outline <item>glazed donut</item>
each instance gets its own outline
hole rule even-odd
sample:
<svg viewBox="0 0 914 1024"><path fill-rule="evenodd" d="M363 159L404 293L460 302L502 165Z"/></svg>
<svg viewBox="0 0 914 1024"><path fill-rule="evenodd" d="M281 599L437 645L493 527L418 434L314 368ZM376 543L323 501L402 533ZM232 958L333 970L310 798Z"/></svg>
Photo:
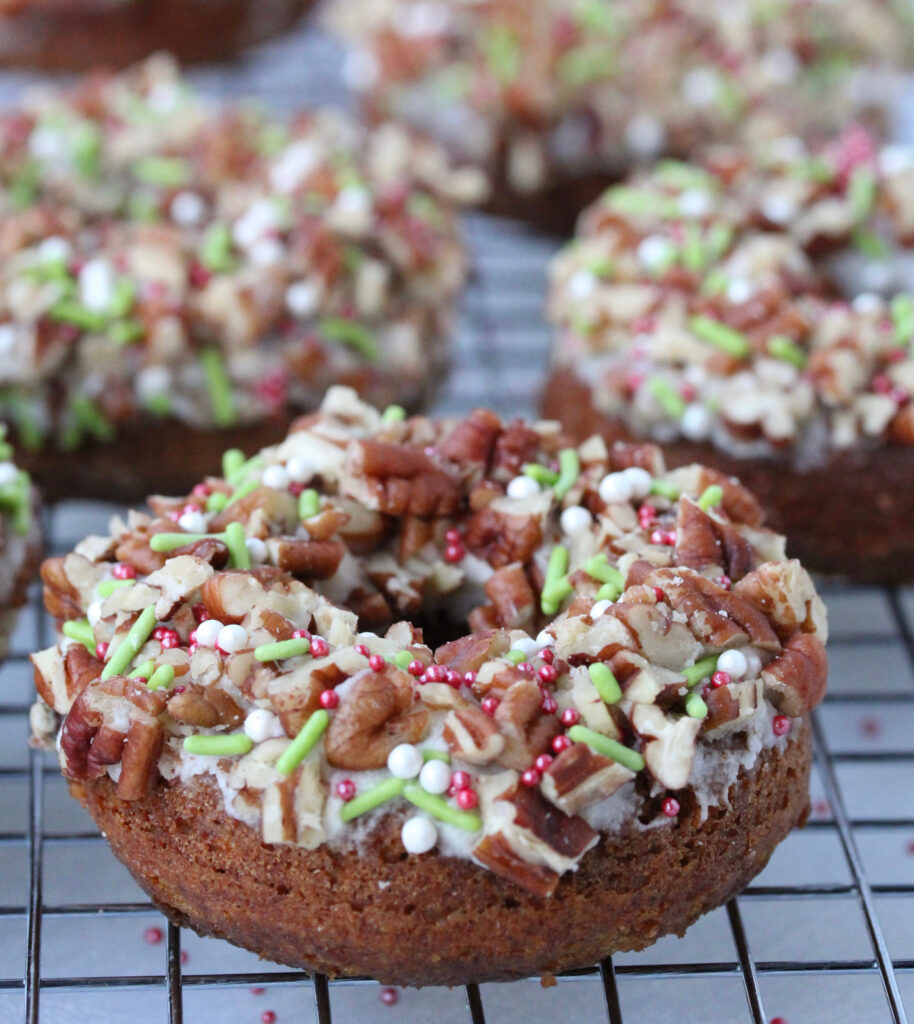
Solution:
<svg viewBox="0 0 914 1024"><path fill-rule="evenodd" d="M901 68L910 63L914 26L908 5L890 0L858 0L837 4L827 0L711 0L635 0L619 5L596 0L488 0L450 4L425 0L340 0L330 12L331 24L350 46L344 72L370 118L398 117L423 129L487 172L493 187L490 208L564 234L571 230L576 214L611 182L638 164L664 154L686 156L708 142L826 132L864 115L881 127Z"/></svg>
<svg viewBox="0 0 914 1024"><path fill-rule="evenodd" d="M807 715L823 696L827 675L825 610L801 564L783 559L783 539L762 526L756 500L735 481L699 465L668 471L653 445L566 444L554 423L503 423L490 411L442 422L378 412L336 387L318 412L299 421L283 442L249 459L228 451L222 472L179 499L160 499L42 566L46 606L63 628L57 645L33 655L41 714L62 720L35 740L58 744L63 774L138 882L172 919L288 964L418 986L506 979L584 966L616 950L641 948L727 899L763 867L777 843L806 816L811 749Z"/></svg>
<svg viewBox="0 0 914 1024"><path fill-rule="evenodd" d="M227 446L255 448L283 436L295 410L314 409L331 383L348 383L379 404L421 405L443 368L450 309L467 267L450 198L473 193L480 175L452 169L441 150L390 124L368 132L338 113L318 109L285 126L241 104L216 111L192 93L170 61L157 58L118 76L90 75L69 92L40 93L0 119L5 148L0 178L0 415L10 423L26 464L49 494L132 499L158 489L177 494L199 480Z"/></svg>
<svg viewBox="0 0 914 1024"><path fill-rule="evenodd" d="M543 409L581 439L598 430L607 439L641 438L663 442L672 465L698 460L738 476L764 505L771 527L787 534L791 551L811 568L864 580L905 580L914 576L914 488L909 484L914 467L914 359L911 348L914 325L910 249L914 236L914 154L894 144L879 150L862 130L854 127L827 147L813 151L791 137L755 152L730 148L709 151L691 164L665 162L611 189L582 216L577 237L552 263L549 315L557 327Z"/></svg>
<svg viewBox="0 0 914 1024"><path fill-rule="evenodd" d="M0 65L58 71L78 71L100 66L121 67L163 49L182 61L223 61L252 46L288 29L312 6L312 0L0 0Z"/></svg>

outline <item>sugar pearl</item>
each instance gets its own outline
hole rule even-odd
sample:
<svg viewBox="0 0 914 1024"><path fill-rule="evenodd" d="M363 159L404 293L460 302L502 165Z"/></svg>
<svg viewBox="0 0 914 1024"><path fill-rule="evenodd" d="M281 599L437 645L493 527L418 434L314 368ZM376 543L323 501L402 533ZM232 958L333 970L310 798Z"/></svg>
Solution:
<svg viewBox="0 0 914 1024"><path fill-rule="evenodd" d="M279 240L271 237L259 239L249 248L249 255L252 263L257 266L269 266L282 263L286 255L286 249Z"/></svg>
<svg viewBox="0 0 914 1024"><path fill-rule="evenodd" d="M507 487L507 496L513 499L523 499L528 498L540 492L540 485L531 477L522 475L513 478L509 483Z"/></svg>
<svg viewBox="0 0 914 1024"><path fill-rule="evenodd" d="M238 624L230 624L222 627L218 632L216 644L218 648L227 653L234 653L245 648L248 644L248 637L247 630L242 626Z"/></svg>
<svg viewBox="0 0 914 1024"><path fill-rule="evenodd" d="M416 816L407 820L402 827L401 838L403 845L407 852L411 854L422 854L428 852L436 845L438 838L437 830L434 824L429 818L422 816Z"/></svg>
<svg viewBox="0 0 914 1024"><path fill-rule="evenodd" d="M627 124L625 130L625 143L631 151L640 156L653 156L657 154L663 149L665 141L665 132L662 122L650 115L641 113L635 116Z"/></svg>
<svg viewBox="0 0 914 1024"><path fill-rule="evenodd" d="M591 619L596 619L602 616L608 609L611 606L612 602L606 599L598 601L591 607L590 614Z"/></svg>
<svg viewBox="0 0 914 1024"><path fill-rule="evenodd" d="M245 543L249 553L252 563L257 564L262 564L267 561L268 551L266 544L262 539L256 537L246 538Z"/></svg>
<svg viewBox="0 0 914 1024"><path fill-rule="evenodd" d="M424 763L421 752L414 745L405 743L395 746L387 758L387 766L392 775L401 779L411 779L419 775Z"/></svg>
<svg viewBox="0 0 914 1024"><path fill-rule="evenodd" d="M870 292L862 292L853 299L851 304L854 311L860 314L879 313L883 312L885 303L880 295Z"/></svg>
<svg viewBox="0 0 914 1024"><path fill-rule="evenodd" d="M726 295L729 302L736 304L741 304L746 302L754 296L756 289L752 282L744 278L733 278L728 284L726 290Z"/></svg>
<svg viewBox="0 0 914 1024"><path fill-rule="evenodd" d="M733 680L742 679L746 674L748 667L747 659L742 651L733 649L724 651L720 656L718 660L717 667L718 671L726 672Z"/></svg>
<svg viewBox="0 0 914 1024"><path fill-rule="evenodd" d="M631 485L623 473L610 473L603 477L598 488L600 497L606 504L629 502L632 498L633 494Z"/></svg>
<svg viewBox="0 0 914 1024"><path fill-rule="evenodd" d="M319 309L321 296L320 286L315 282L303 280L295 282L288 287L285 294L285 302L289 312L298 317L303 318L313 315Z"/></svg>
<svg viewBox="0 0 914 1024"><path fill-rule="evenodd" d="M672 241L661 235L650 235L642 240L637 249L637 255L641 264L650 271L663 267L676 259L676 247Z"/></svg>
<svg viewBox="0 0 914 1024"><path fill-rule="evenodd" d="M588 510L580 506L573 506L563 510L560 519L561 528L566 535L572 536L589 528L592 522L592 518Z"/></svg>
<svg viewBox="0 0 914 1024"><path fill-rule="evenodd" d="M430 793L437 794L444 794L448 789L451 782L451 769L443 760L433 759L424 764L419 774L419 782L423 789Z"/></svg>
<svg viewBox="0 0 914 1024"><path fill-rule="evenodd" d="M205 518L200 512L192 511L181 515L178 520L178 525L184 530L191 533L205 533L207 528L207 523Z"/></svg>
<svg viewBox="0 0 914 1024"><path fill-rule="evenodd" d="M207 619L199 624L195 632L196 641L199 646L204 647L214 648L217 644L220 632L223 628L223 623L215 619Z"/></svg>
<svg viewBox="0 0 914 1024"><path fill-rule="evenodd" d="M632 467L623 471L623 475L631 488L632 498L636 500L642 499L648 496L651 490L652 478L650 474L642 468L638 467Z"/></svg>
<svg viewBox="0 0 914 1024"><path fill-rule="evenodd" d="M68 262L73 252L71 242L62 236L50 236L42 241L36 248L40 259L45 262Z"/></svg>
<svg viewBox="0 0 914 1024"><path fill-rule="evenodd" d="M262 484L267 487L278 490L286 490L290 482L290 478L286 469L280 465L272 465L264 469L261 480Z"/></svg>
<svg viewBox="0 0 914 1024"><path fill-rule="evenodd" d="M713 416L702 404L694 403L687 406L680 422L680 428L684 436L690 440L697 441L706 440L710 435L713 423Z"/></svg>
<svg viewBox="0 0 914 1024"><path fill-rule="evenodd" d="M12 462L0 462L0 487L15 483L18 478L18 472L16 467Z"/></svg>
<svg viewBox="0 0 914 1024"><path fill-rule="evenodd" d="M243 728L246 735L256 743L260 743L277 735L277 727L280 723L278 717L268 710L263 708L256 708L246 717Z"/></svg>
<svg viewBox="0 0 914 1024"><path fill-rule="evenodd" d="M79 274L80 299L85 307L94 312L106 312L112 301L114 290L114 272L110 263L102 259L92 259L85 264Z"/></svg>
<svg viewBox="0 0 914 1024"><path fill-rule="evenodd" d="M314 466L306 459L300 456L294 456L287 461L285 469L290 481L297 483L306 483L312 478L315 472Z"/></svg>
<svg viewBox="0 0 914 1024"><path fill-rule="evenodd" d="M591 296L596 289L597 283L597 279L591 271L584 269L580 269L573 273L568 281L568 293L571 298L577 301L585 300Z"/></svg>
<svg viewBox="0 0 914 1024"><path fill-rule="evenodd" d="M177 224L184 226L190 226L200 223L205 215L206 209L205 203L201 196L194 192L182 191L177 194L172 201L170 209L172 219Z"/></svg>
<svg viewBox="0 0 914 1024"><path fill-rule="evenodd" d="M797 214L796 202L789 195L774 192L768 195L762 202L761 210L766 219L775 224L788 224Z"/></svg>
<svg viewBox="0 0 914 1024"><path fill-rule="evenodd" d="M684 191L679 197L678 204L680 212L687 217L702 217L711 211L712 197L705 189L692 188Z"/></svg>

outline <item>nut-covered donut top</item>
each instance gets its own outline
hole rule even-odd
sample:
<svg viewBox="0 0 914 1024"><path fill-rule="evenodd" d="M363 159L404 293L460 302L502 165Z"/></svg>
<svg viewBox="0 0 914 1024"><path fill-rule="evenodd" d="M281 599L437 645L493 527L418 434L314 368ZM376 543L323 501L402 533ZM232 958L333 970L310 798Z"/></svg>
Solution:
<svg viewBox="0 0 914 1024"><path fill-rule="evenodd" d="M681 436L745 455L783 455L812 464L833 448L914 440L914 353L914 302L907 249L914 240L914 153L895 145L880 149L856 126L827 146L814 150L792 137L752 150L713 149L691 164L665 161L611 189L582 215L577 237L552 263L549 314L560 330L553 349L553 363L571 368L592 384L595 407L603 414L620 419L637 434L665 441ZM852 300L835 300L836 291L851 292ZM896 292L890 300L874 291Z"/></svg>
<svg viewBox="0 0 914 1024"><path fill-rule="evenodd" d="M7 442L5 429L0 423L0 612L24 604L26 598L25 589L34 578L41 555L41 533L38 512L38 497L27 472L17 467L12 446ZM4 655L7 636L0 637L0 656ZM3 629L8 633L9 623L4 622Z"/></svg>
<svg viewBox="0 0 914 1024"><path fill-rule="evenodd" d="M454 170L439 149L390 124L369 132L337 112L316 110L285 124L244 103L216 109L194 94L170 62L158 57L118 76L88 76L70 91L37 92L18 110L0 114L0 411L27 447L53 443L68 451L88 439L107 440L126 422L169 415L196 426L227 426L259 420L285 407L314 408L329 383L347 382L380 401L417 401L430 365L439 359L448 308L465 275L465 256L457 235L453 202L477 194L479 173Z"/></svg>
<svg viewBox="0 0 914 1024"><path fill-rule="evenodd" d="M343 72L377 116L397 116L429 129L460 153L491 169L500 160L509 185L519 191L536 191L555 173L578 175L591 170L613 170L661 152L686 152L710 140L839 126L856 110L884 105L890 92L883 75L910 59L913 20L904 3L868 0L798 2L794 0L628 0L623 4L598 0L467 0L450 4L438 0L342 0L330 11L333 22L352 46Z"/></svg>
<svg viewBox="0 0 914 1024"><path fill-rule="evenodd" d="M63 719L58 739L63 773L76 782L111 776L122 800L141 799L160 785L192 785L199 775L217 782L228 814L258 828L269 843L349 845L367 840L381 817L400 814L405 849L467 857L536 893L549 894L604 832L671 826L679 814L704 814L763 750L788 742L792 722L822 699L826 674L824 609L805 570L783 557L783 539L762 527L758 504L738 483L702 466L669 471L652 445L605 446L598 438L571 448L551 423L504 422L480 409L461 421L406 420L396 407L380 414L344 389L333 389L319 412L300 421L284 442L249 459L228 451L222 471L181 499L152 498L150 514L137 512L43 566L46 606L62 625L58 644L33 656L40 699ZM457 637L431 649L416 627Z"/></svg>

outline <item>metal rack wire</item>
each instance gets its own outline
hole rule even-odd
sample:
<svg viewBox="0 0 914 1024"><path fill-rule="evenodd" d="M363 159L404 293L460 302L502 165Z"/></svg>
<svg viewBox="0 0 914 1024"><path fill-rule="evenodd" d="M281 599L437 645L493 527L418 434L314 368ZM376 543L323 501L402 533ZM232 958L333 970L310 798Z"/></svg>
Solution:
<svg viewBox="0 0 914 1024"><path fill-rule="evenodd" d="M525 983L403 993L395 1012L381 1005L374 983L344 982L263 964L244 953L167 924L113 860L88 818L66 796L54 759L25 747L32 686L27 653L51 642L51 628L35 591L14 636L10 658L0 672L0 1024L132 1020L135 1024L257 1020L268 1003L278 1023L289 1020L341 1024L381 1019L502 1024L565 1019L619 1024L681 1022L767 1024L779 1017L788 1024L905 1024L914 1010L914 806L914 591L828 585L822 588L832 614L831 692L814 718L815 766L812 817L806 829L789 837L754 884L725 908L704 917L683 939L665 939L640 955L621 955L561 978L551 990ZM454 369L439 391L436 412L450 413L485 404L508 416L534 413L548 339L540 316L545 264L552 245L510 225L473 216L466 224L476 270L456 324ZM308 36L279 45L231 78L208 71L201 82L215 91L253 90L283 106L292 100L290 61L301 61L318 83L308 96L328 99L334 89L319 83L339 65L325 41ZM70 502L47 513L47 534L52 551L68 550L84 533L103 528L108 508Z"/></svg>

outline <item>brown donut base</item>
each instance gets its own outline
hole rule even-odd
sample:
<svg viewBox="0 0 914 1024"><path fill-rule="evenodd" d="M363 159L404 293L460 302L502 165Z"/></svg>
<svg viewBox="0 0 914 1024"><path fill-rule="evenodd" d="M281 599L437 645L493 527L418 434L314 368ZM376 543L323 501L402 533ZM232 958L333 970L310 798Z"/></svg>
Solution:
<svg viewBox="0 0 914 1024"><path fill-rule="evenodd" d="M563 877L553 898L539 898L464 859L406 855L399 837L400 815L389 815L360 851L264 845L256 831L226 815L216 785L209 780L160 787L140 802L120 802L108 777L70 786L141 887L172 920L203 934L217 936L292 967L319 970L333 976L369 976L387 984L418 986L508 980L589 966L615 951L642 949L666 933L681 933L701 915L738 893L766 864L776 845L807 815L811 743L808 722L800 720L783 752L764 751L751 773L742 773L729 791L729 805L713 807L703 823L691 792L680 793L683 810L674 825L633 832L625 837L606 837L585 856L578 870Z"/></svg>
<svg viewBox="0 0 914 1024"><path fill-rule="evenodd" d="M36 4L23 0L16 12L0 17L0 66L28 67L48 71L79 71L98 66L121 67L141 59L158 50L167 50L182 62L208 62L224 60L253 45L291 28L315 0L221 0L214 2L187 0L136 0L113 7L77 0Z"/></svg>
<svg viewBox="0 0 914 1024"><path fill-rule="evenodd" d="M740 479L766 509L767 525L788 538L788 555L800 559L806 568L828 574L841 575L857 582L902 583L914 578L914 446L892 445L876 450L846 450L833 453L822 466L800 470L783 460L736 458L707 443L679 440L662 445L667 464L672 467L696 463L711 466ZM560 420L565 429L578 441L598 433L610 442L637 440L620 421L605 416L594 408L590 387L569 369L552 370L541 402L544 416Z"/></svg>

